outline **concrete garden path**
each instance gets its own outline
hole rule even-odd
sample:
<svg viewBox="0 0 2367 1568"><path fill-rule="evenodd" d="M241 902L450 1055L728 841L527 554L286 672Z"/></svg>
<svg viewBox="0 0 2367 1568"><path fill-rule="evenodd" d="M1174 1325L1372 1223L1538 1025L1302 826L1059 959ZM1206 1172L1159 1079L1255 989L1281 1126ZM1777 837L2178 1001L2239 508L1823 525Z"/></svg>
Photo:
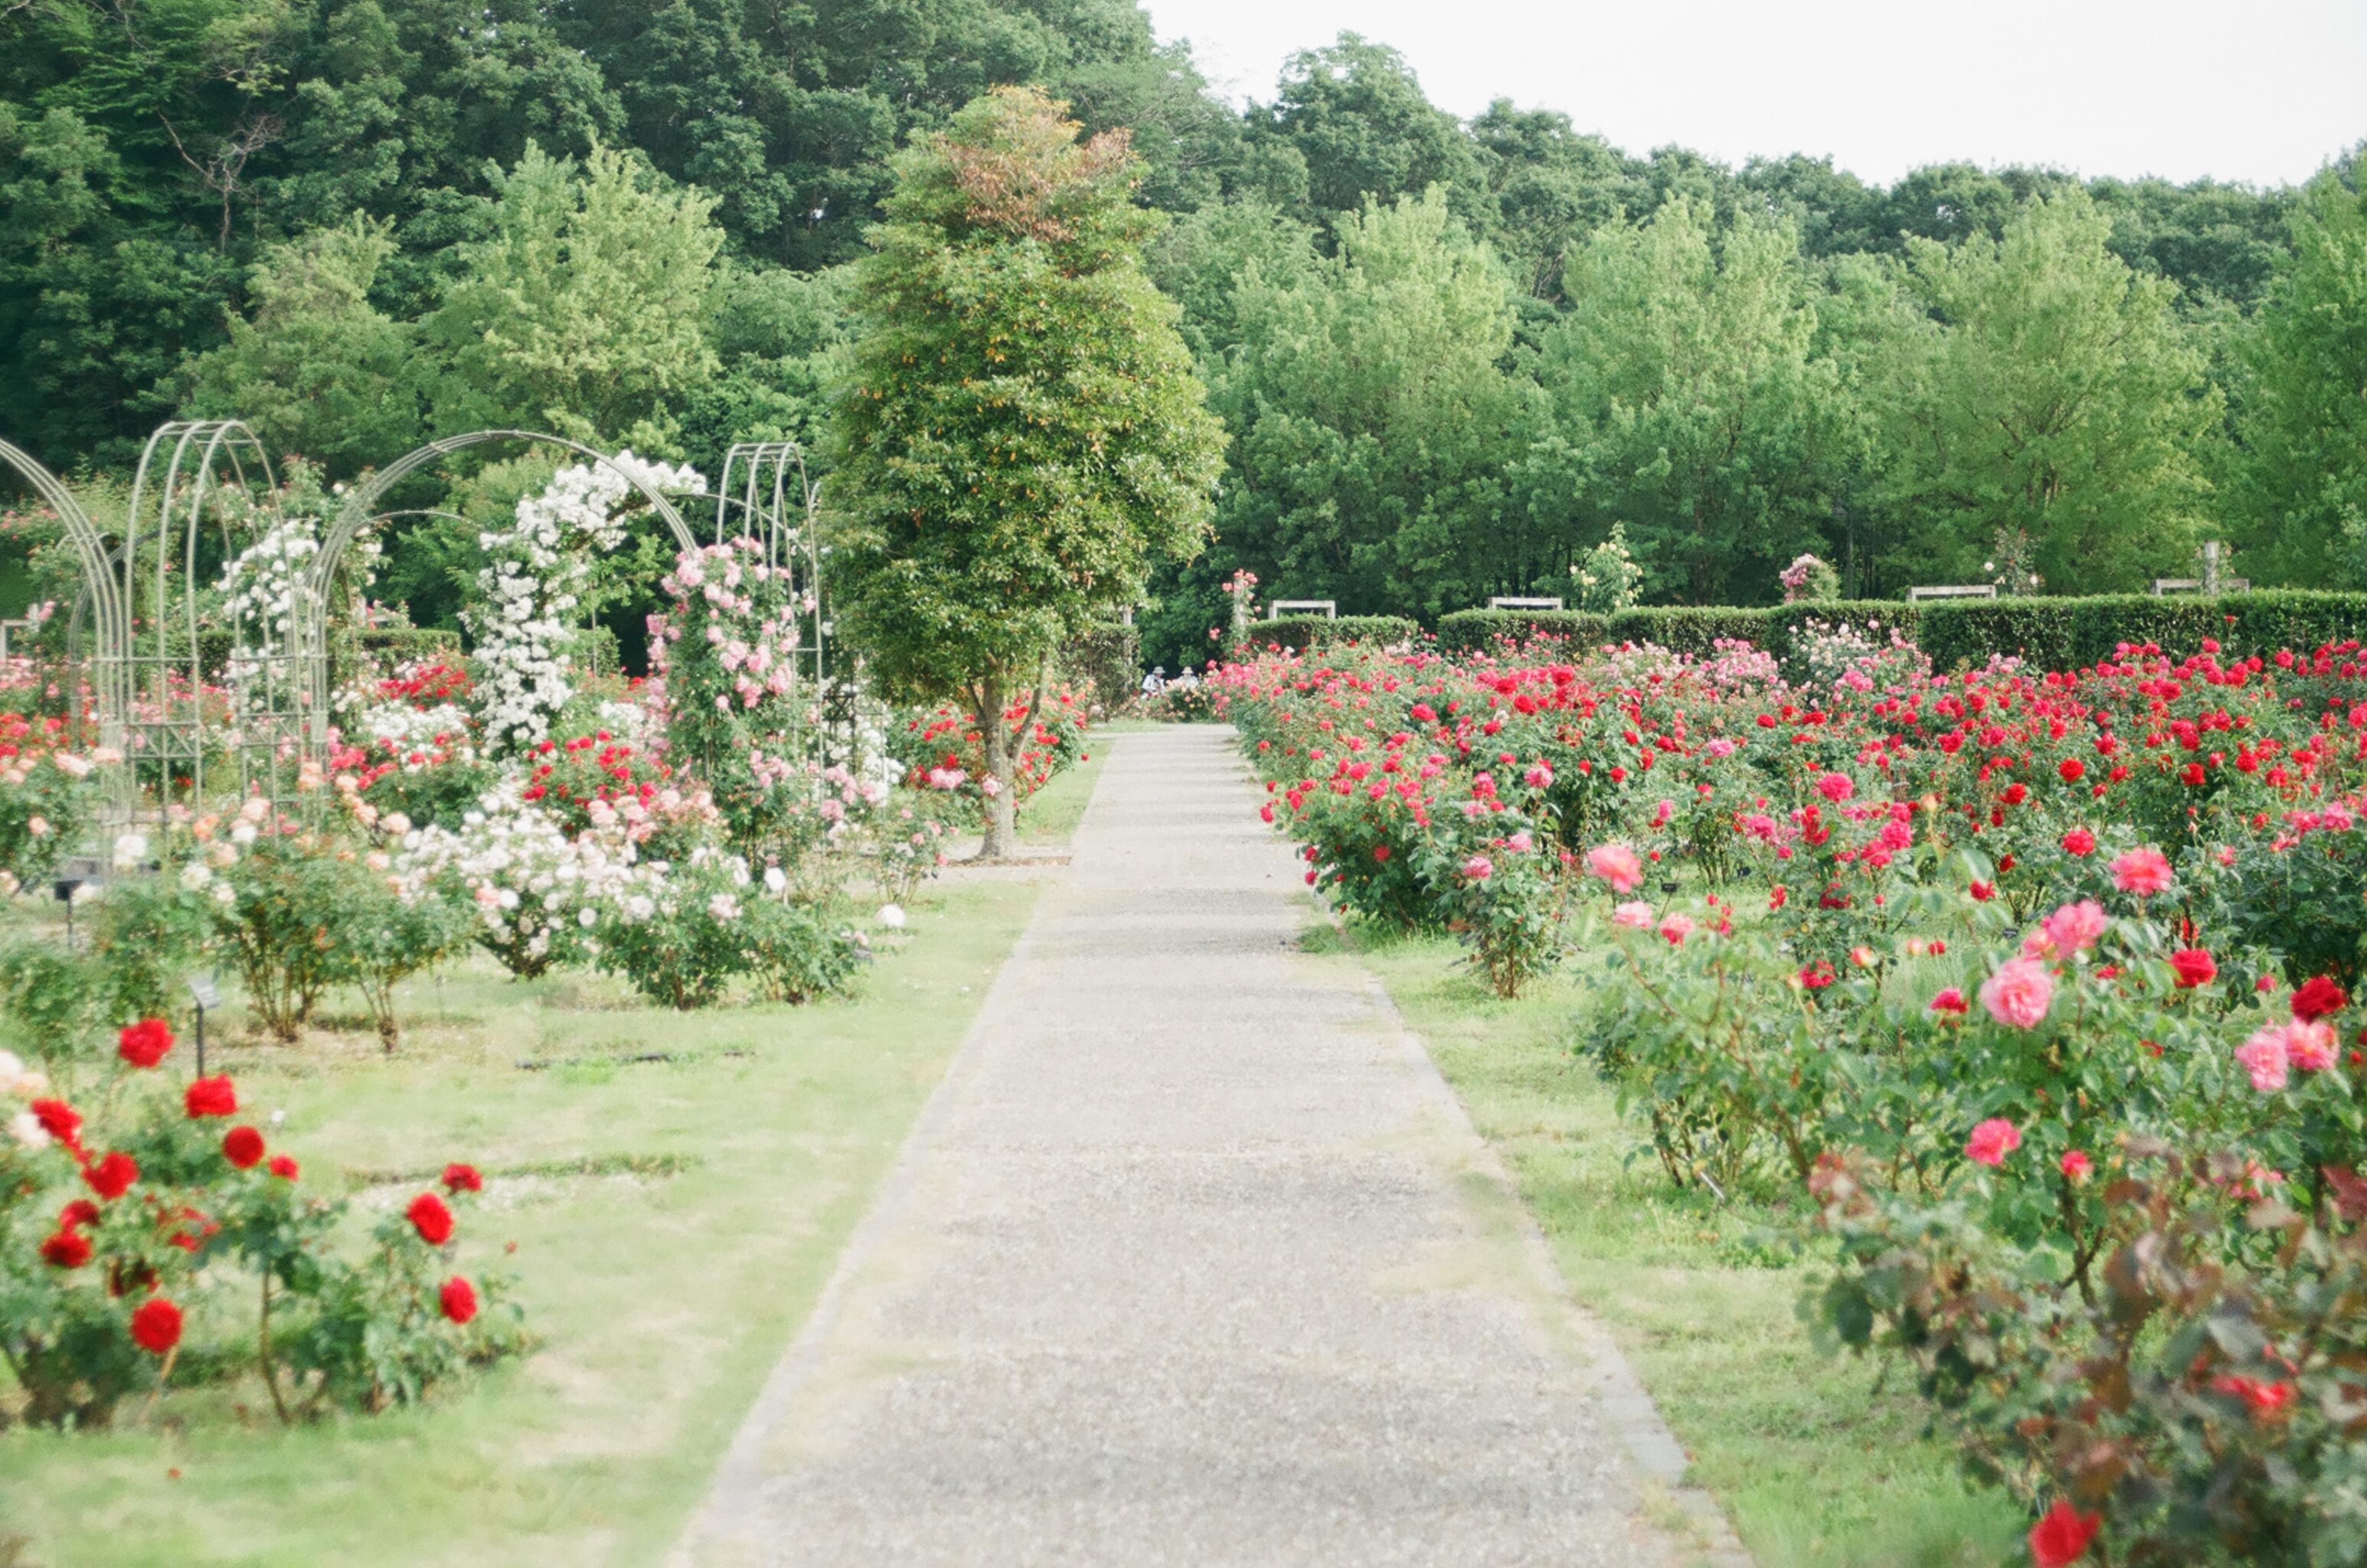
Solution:
<svg viewBox="0 0 2367 1568"><path fill-rule="evenodd" d="M1290 852L1261 825L1229 731L1200 726L1117 736L1072 848L808 1325L762 1393L674 1561L685 1564L1637 1564L1693 1562L1723 1531L1674 1482L1682 1460L1617 1354L1564 1298L1545 1251L1465 1113L1353 957L1299 951L1313 915Z"/></svg>

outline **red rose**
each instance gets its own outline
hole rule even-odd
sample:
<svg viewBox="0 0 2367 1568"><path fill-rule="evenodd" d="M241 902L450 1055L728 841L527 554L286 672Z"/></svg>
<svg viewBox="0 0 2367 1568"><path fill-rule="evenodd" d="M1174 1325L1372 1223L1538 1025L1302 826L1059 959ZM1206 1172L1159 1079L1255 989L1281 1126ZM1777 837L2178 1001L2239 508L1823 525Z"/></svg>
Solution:
<svg viewBox="0 0 2367 1568"><path fill-rule="evenodd" d="M61 1210L57 1223L61 1229L74 1229L82 1225L98 1223L102 1216L97 1205L86 1199L77 1199L67 1201Z"/></svg>
<svg viewBox="0 0 2367 1568"><path fill-rule="evenodd" d="M284 1154L271 1157L266 1168L271 1175L293 1182L299 1179L300 1169L298 1162L292 1157Z"/></svg>
<svg viewBox="0 0 2367 1568"><path fill-rule="evenodd" d="M441 1179L447 1190L457 1193L460 1191L481 1192L483 1180L474 1167L465 1163L454 1162L447 1165Z"/></svg>
<svg viewBox="0 0 2367 1568"><path fill-rule="evenodd" d="M2169 962L2175 973L2177 985L2183 988L2195 988L2208 984L2217 976L2217 970L2213 955L2206 951L2198 949L2181 949L2172 953Z"/></svg>
<svg viewBox="0 0 2367 1568"><path fill-rule="evenodd" d="M189 1119L229 1116L235 1113L237 1105L233 1084L226 1075L197 1078L190 1083L185 1093L185 1106Z"/></svg>
<svg viewBox="0 0 2367 1568"><path fill-rule="evenodd" d="M167 1298L153 1297L135 1311L130 1318L130 1334L135 1342L153 1355L161 1357L171 1351L177 1343L182 1333L183 1316L181 1310Z"/></svg>
<svg viewBox="0 0 2367 1568"><path fill-rule="evenodd" d="M2340 1010L2348 1004L2348 996L2331 977L2322 976L2310 978L2296 989L2289 1001L2294 1019L2307 1022Z"/></svg>
<svg viewBox="0 0 2367 1568"><path fill-rule="evenodd" d="M91 1242L77 1230L62 1228L41 1243L40 1249L41 1257L52 1266L62 1269L74 1269L88 1262L92 1251Z"/></svg>
<svg viewBox="0 0 2367 1568"><path fill-rule="evenodd" d="M1992 898L1996 893L1993 884L1975 879L1970 885L1969 891L1974 900L1986 902Z"/></svg>
<svg viewBox="0 0 2367 1568"><path fill-rule="evenodd" d="M31 1101L30 1110L40 1123L54 1139L71 1148L78 1145L82 1117L64 1100L53 1099L43 1099Z"/></svg>
<svg viewBox="0 0 2367 1568"><path fill-rule="evenodd" d="M2029 1532L2028 1542L2036 1568L2066 1568L2084 1556L2101 1522L2101 1516L2078 1512L2067 1500L2059 1499Z"/></svg>
<svg viewBox="0 0 2367 1568"><path fill-rule="evenodd" d="M2084 762L2077 758L2067 758L2058 766L2058 773L2066 784L2077 783L2085 773Z"/></svg>
<svg viewBox="0 0 2367 1568"><path fill-rule="evenodd" d="M431 1192L419 1194L408 1207L406 1213L423 1239L432 1246L441 1246L448 1240L454 1229L454 1217L442 1200Z"/></svg>
<svg viewBox="0 0 2367 1568"><path fill-rule="evenodd" d="M444 1315L456 1325L466 1325L476 1315L478 1309L477 1296L472 1285L465 1277L455 1276L445 1281L439 1292L439 1301Z"/></svg>
<svg viewBox="0 0 2367 1568"><path fill-rule="evenodd" d="M125 1027L119 1032L119 1055L134 1068L153 1069L173 1046L174 1036L167 1023L162 1019L145 1018Z"/></svg>
<svg viewBox="0 0 2367 1568"><path fill-rule="evenodd" d="M84 1180L102 1201L112 1201L120 1197L139 1178L139 1167L131 1156L119 1151L112 1151L85 1168Z"/></svg>
<svg viewBox="0 0 2367 1568"><path fill-rule="evenodd" d="M252 1126L242 1125L233 1128L224 1135L221 1147L224 1157L238 1169L250 1169L262 1160L266 1150L263 1135Z"/></svg>
<svg viewBox="0 0 2367 1568"><path fill-rule="evenodd" d="M2093 833L2083 828L2076 828L2064 834L2061 842L2064 850L2074 856L2084 857L2094 852L2097 841Z"/></svg>

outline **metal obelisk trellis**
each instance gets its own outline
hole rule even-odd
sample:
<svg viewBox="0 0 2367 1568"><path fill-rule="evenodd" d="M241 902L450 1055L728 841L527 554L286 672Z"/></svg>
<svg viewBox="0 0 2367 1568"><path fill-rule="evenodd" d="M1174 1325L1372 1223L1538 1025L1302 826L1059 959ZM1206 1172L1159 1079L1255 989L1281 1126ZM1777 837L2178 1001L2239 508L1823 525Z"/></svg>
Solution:
<svg viewBox="0 0 2367 1568"><path fill-rule="evenodd" d="M808 474L801 447L791 440L735 443L727 452L717 490L715 543L743 537L758 542L769 568L790 574L793 599L798 607L798 645L791 660L805 700L791 705L815 728L825 757L852 764L855 760L855 686L850 679L832 679L827 647L831 630L825 608L818 523L819 488Z"/></svg>

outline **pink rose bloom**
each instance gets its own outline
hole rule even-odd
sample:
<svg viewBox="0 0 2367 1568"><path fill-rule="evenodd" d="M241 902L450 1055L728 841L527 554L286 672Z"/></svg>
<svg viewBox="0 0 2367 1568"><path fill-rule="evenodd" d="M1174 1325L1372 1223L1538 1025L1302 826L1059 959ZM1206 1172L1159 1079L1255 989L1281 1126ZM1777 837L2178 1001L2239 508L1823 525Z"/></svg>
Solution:
<svg viewBox="0 0 2367 1568"><path fill-rule="evenodd" d="M1649 905L1641 901L1628 901L1616 905L1612 917L1614 924L1641 931L1649 931L1655 923L1653 910Z"/></svg>
<svg viewBox="0 0 2367 1568"><path fill-rule="evenodd" d="M2282 1089L2286 1086L2289 1063L2285 1042L2285 1026L2274 1025L2258 1030L2235 1054L2236 1059L2247 1068L2252 1084L2256 1090L2265 1093Z"/></svg>
<svg viewBox="0 0 2367 1568"><path fill-rule="evenodd" d="M1642 862L1634 851L1623 845L1608 844L1595 847L1588 852L1585 863L1590 874L1604 881L1616 892L1624 894L1634 891L1641 883L1643 876Z"/></svg>
<svg viewBox="0 0 2367 1568"><path fill-rule="evenodd" d="M1827 800L1836 803L1850 800L1855 793L1853 781L1848 776L1838 773L1828 773L1820 777L1817 786L1818 791Z"/></svg>
<svg viewBox="0 0 2367 1568"><path fill-rule="evenodd" d="M2337 1058L2337 1041L2332 1027L2321 1021L2294 1021L2284 1027L2284 1047L2287 1057L2293 1066L2305 1072L2324 1071L2333 1066Z"/></svg>
<svg viewBox="0 0 2367 1568"><path fill-rule="evenodd" d="M2011 1122L1999 1118L1992 1118L1983 1122L1973 1129L1965 1146L1965 1154L1974 1161L1994 1168L2001 1167L2005 1156L2019 1147L2022 1139L2018 1129Z"/></svg>
<svg viewBox="0 0 2367 1568"><path fill-rule="evenodd" d="M2087 951L2093 948L2109 924L2109 917L2094 900L2082 900L2060 908L2044 919L2041 929L2047 942L2059 953L2066 954Z"/></svg>
<svg viewBox="0 0 2367 1568"><path fill-rule="evenodd" d="M1696 929L1694 920L1681 912L1671 912L1659 922L1659 933L1673 946L1681 946L1689 935Z"/></svg>
<svg viewBox="0 0 2367 1568"><path fill-rule="evenodd" d="M2025 1029L2033 1028L2046 1018L2055 992L2055 980L2044 965L2029 956L2007 960L1979 988L1979 999L1997 1022Z"/></svg>
<svg viewBox="0 0 2367 1568"><path fill-rule="evenodd" d="M1522 830L1512 835L1506 842L1506 847L1517 853L1526 854L1534 849L1534 839L1527 830Z"/></svg>
<svg viewBox="0 0 2367 1568"><path fill-rule="evenodd" d="M1550 766L1541 761L1529 768L1523 775L1524 781L1528 787L1540 790L1549 789L1554 783L1555 775Z"/></svg>
<svg viewBox="0 0 2367 1568"><path fill-rule="evenodd" d="M2085 1179L2091 1172L2093 1168L2090 1156L2081 1150L2074 1149L2067 1151L2060 1158L2059 1168L2065 1176L2076 1181Z"/></svg>
<svg viewBox="0 0 2367 1568"><path fill-rule="evenodd" d="M1462 868L1463 875L1473 881L1485 881L1492 875L1493 868L1492 863L1486 856L1475 855L1465 861Z"/></svg>
<svg viewBox="0 0 2367 1568"><path fill-rule="evenodd" d="M2116 885L2123 891L2140 896L2161 893L2169 886L2172 879L2169 863L2161 851L2149 847L2142 847L2124 852L2111 863Z"/></svg>

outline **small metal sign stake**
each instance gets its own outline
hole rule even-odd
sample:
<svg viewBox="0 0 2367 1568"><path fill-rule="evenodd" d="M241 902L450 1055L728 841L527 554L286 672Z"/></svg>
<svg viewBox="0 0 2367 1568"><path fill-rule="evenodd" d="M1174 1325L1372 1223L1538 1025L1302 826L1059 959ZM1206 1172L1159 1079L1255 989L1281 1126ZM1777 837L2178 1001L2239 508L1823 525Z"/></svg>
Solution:
<svg viewBox="0 0 2367 1568"><path fill-rule="evenodd" d="M55 880L53 886L55 897L65 906L65 930L67 949L70 955L74 950L74 910L76 895L85 884L85 879L77 877L60 877Z"/></svg>
<svg viewBox="0 0 2367 1568"><path fill-rule="evenodd" d="M210 976L194 976L186 983L196 1008L195 1043L197 1077L203 1077L205 1073L205 1021L208 1010L220 1007L221 1000L214 980Z"/></svg>

